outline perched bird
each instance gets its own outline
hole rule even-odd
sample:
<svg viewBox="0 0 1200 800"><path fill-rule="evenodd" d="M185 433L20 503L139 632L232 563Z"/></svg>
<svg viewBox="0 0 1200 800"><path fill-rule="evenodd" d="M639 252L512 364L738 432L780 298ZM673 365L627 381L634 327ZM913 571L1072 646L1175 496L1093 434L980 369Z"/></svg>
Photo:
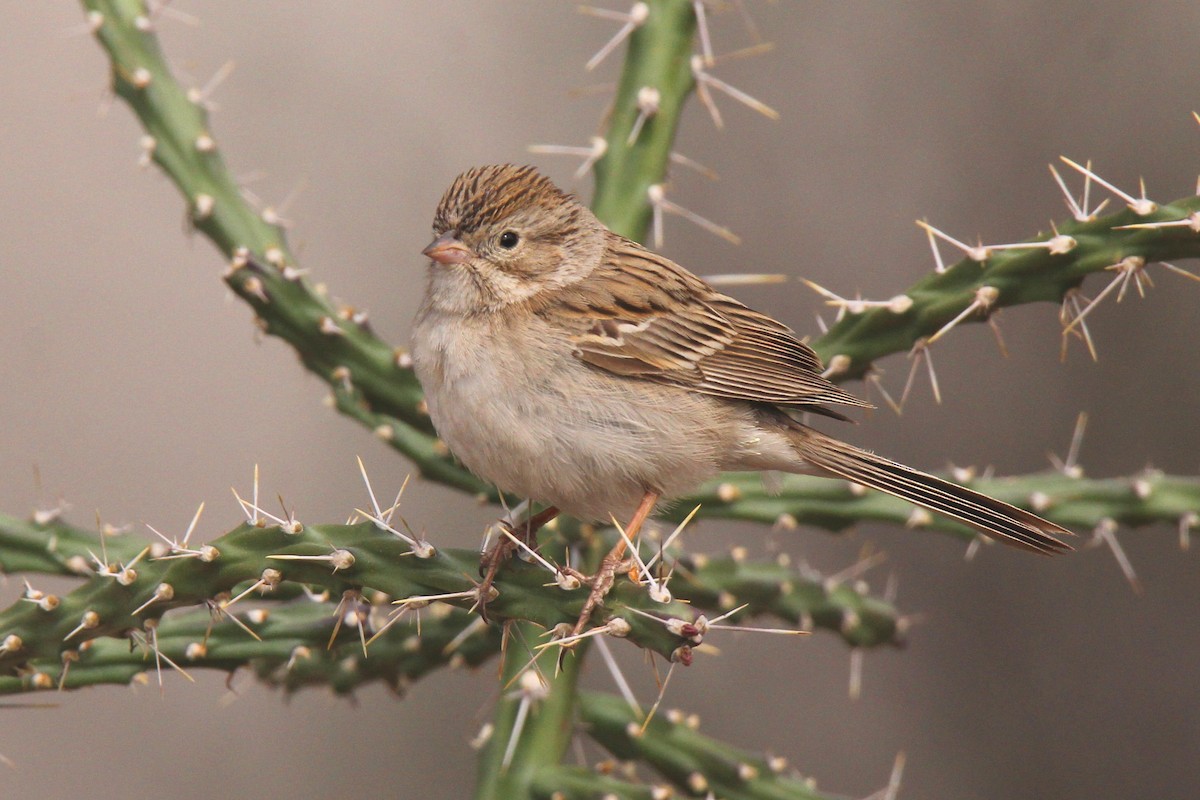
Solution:
<svg viewBox="0 0 1200 800"><path fill-rule="evenodd" d="M823 377L821 360L787 326L725 295L675 263L607 229L589 210L531 167L502 165L473 168L457 177L441 199L433 221L434 240L422 253L430 259L427 288L412 334L412 356L437 433L468 469L501 490L550 505L538 523L560 511L587 520L630 519L631 536L660 499L684 494L721 472L770 470L847 479L955 519L1008 544L1048 555L1072 548L1054 536L1071 532L1034 514L832 438L799 421L801 411L846 419L828 406L870 407Z"/></svg>

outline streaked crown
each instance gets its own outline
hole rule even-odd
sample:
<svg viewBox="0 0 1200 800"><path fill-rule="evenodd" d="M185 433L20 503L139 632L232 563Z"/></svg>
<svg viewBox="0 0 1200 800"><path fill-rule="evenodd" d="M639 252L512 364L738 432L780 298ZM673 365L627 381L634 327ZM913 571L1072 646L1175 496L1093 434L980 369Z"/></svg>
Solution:
<svg viewBox="0 0 1200 800"><path fill-rule="evenodd" d="M534 206L552 209L577 203L573 197L562 191L533 167L504 164L472 168L458 176L444 194L435 213L433 225L435 233L439 235L451 230L469 233L508 218L516 212Z"/></svg>

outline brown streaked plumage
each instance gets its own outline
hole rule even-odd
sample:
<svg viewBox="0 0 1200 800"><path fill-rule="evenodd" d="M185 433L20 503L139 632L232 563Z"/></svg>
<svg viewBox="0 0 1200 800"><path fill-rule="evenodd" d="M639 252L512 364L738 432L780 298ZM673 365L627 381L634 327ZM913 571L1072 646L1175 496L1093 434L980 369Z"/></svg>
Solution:
<svg viewBox="0 0 1200 800"><path fill-rule="evenodd" d="M458 177L444 195L435 216L428 289L413 332L413 356L435 426L455 454L479 476L504 489L587 519L627 518L636 508L643 517L659 496L671 498L726 470L776 470L843 478L893 495L957 520L1010 545L1049 554L1071 549L1056 537L1070 532L1040 517L951 482L914 470L820 433L794 418L796 411L811 411L844 418L829 407L869 406L821 376L821 360L789 328L723 294L673 262L605 229L588 209L531 168L505 165L472 169Z"/></svg>
<svg viewBox="0 0 1200 800"><path fill-rule="evenodd" d="M829 403L871 407L823 378L819 358L789 328L725 295L677 265L631 241L609 232L605 258L587 279L562 288L553 301L551 318L569 334L584 362L610 372L678 386L717 397L800 407L829 415L841 416L817 404Z"/></svg>

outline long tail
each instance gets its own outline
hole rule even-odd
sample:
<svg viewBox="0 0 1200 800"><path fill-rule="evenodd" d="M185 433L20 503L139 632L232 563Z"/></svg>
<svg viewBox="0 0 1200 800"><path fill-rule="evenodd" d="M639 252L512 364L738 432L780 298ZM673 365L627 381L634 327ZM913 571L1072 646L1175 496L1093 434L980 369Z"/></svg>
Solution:
<svg viewBox="0 0 1200 800"><path fill-rule="evenodd" d="M1073 550L1070 545L1058 539L1054 535L1073 535L1069 530L1022 509L938 477L924 473L826 436L810 428L797 426L793 430L797 449L808 464L833 475L897 497L914 504L957 520L1003 543L1042 554L1051 555Z"/></svg>

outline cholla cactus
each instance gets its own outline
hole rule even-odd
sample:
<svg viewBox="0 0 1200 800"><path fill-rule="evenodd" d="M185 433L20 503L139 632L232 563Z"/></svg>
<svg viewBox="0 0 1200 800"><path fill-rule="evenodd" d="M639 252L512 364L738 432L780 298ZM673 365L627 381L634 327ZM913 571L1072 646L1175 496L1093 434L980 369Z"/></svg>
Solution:
<svg viewBox="0 0 1200 800"><path fill-rule="evenodd" d="M478 552L442 548L408 531L396 504L384 509L367 481L369 501L348 524L310 524L264 512L255 489L241 503L247 522L209 542L192 542L192 533L146 540L86 532L53 517L28 521L0 515L0 568L29 576L22 598L0 614L0 691L11 693L127 682L148 671L252 668L263 682L291 690L318 684L343 694L376 680L398 690L431 671L502 658L502 694L481 747L478 797L813 797L821 796L774 758L756 757L700 735L686 714L655 713L659 702L580 692L577 679L584 656L608 658L609 641L646 650L669 670L691 663L700 645L726 627L759 618L774 631L829 630L855 649L901 644L909 620L857 582L857 571L827 577L783 560L756 559L737 549L721 558L686 552L679 537L691 516L745 520L786 528L805 525L838 531L868 519L971 536L966 529L848 484L789 476L770 492L756 476L730 475L706 487L667 515L681 527L640 544L637 578L619 583L584 635L525 646L575 619L588 592L561 564L589 567L618 535L565 521L549 530L538 552L504 567L490 591L477 580ZM358 311L331 303L310 285L287 246L277 215L251 209L225 164L201 95L184 90L166 63L143 0L85 0L88 25L111 59L113 87L142 122L144 157L158 164L183 193L190 222L216 244L229 260L224 280L254 311L263 330L293 346L307 368L329 384L338 410L367 427L415 464L423 477L493 501L503 499L460 467L434 435L406 352L376 337ZM876 302L813 286L837 310L838 323L814 343L834 381L868 376L877 358L907 350L932 373L929 349L961 323L985 320L999 307L1047 299L1062 304L1064 335L1090 342L1085 319L1105 297L1141 287L1150 263L1200 255L1200 197L1160 204L1110 185L1088 167L1067 165L1116 197L1121 207L1107 217L1075 200L1059 176L1074 216L1024 242L970 246L926 224L936 259L936 271L904 291ZM668 166L688 161L671 152L681 110L694 93L720 126L720 93L773 117L773 109L716 77L704 1L650 0L620 12L595 11L617 23L617 33L589 65L625 46L625 61L605 136L582 148L546 146L543 151L577 153L596 176L595 211L611 228L631 237L661 236L664 215L678 214L730 240L732 232L687 210L663 188ZM1152 473L1105 481L1086 480L1067 464L1056 472L1006 479L955 476L982 491L1112 541L1116 526L1171 521L1185 531L1200 522L1200 480ZM657 777L562 766L572 729L583 732L616 759L647 765ZM36 588L38 574L76 577L77 587L58 595ZM1112 272L1109 286L1088 302L1077 291L1087 274ZM947 267L941 246L961 249L963 258Z"/></svg>

